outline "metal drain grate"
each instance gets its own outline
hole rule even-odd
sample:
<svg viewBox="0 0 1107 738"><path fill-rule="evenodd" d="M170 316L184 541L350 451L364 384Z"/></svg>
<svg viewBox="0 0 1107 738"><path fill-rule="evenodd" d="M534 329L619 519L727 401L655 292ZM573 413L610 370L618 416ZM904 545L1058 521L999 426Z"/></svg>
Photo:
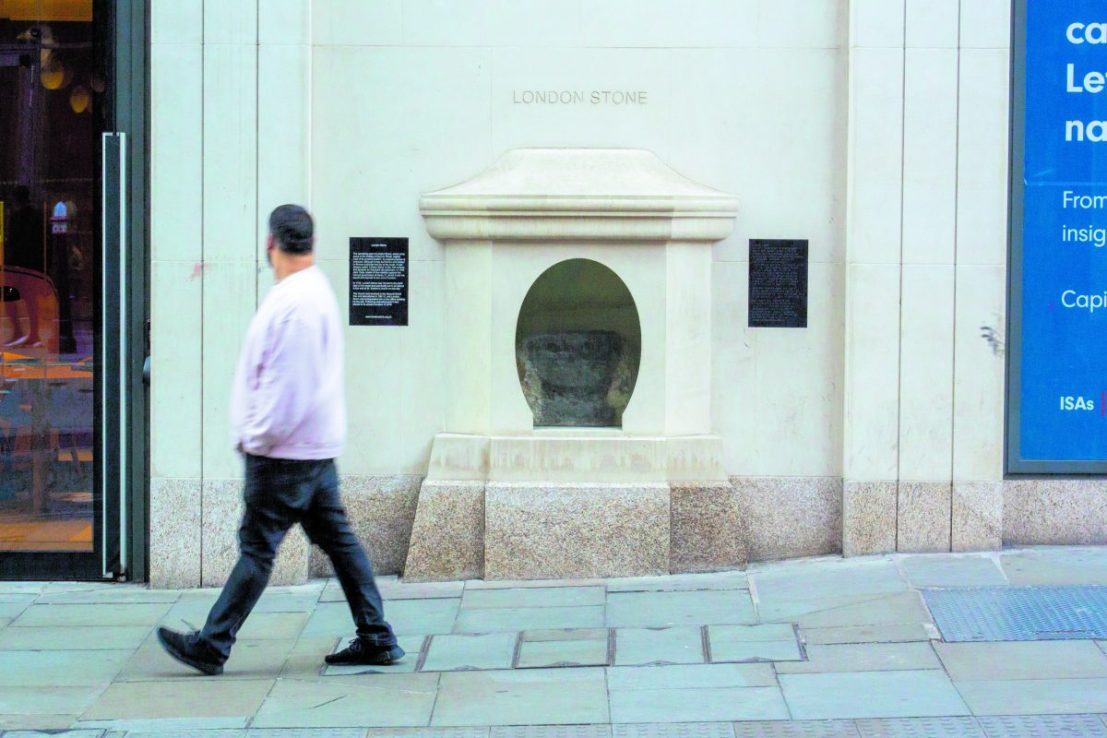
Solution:
<svg viewBox="0 0 1107 738"><path fill-rule="evenodd" d="M929 589L921 591L945 642L976 642L1107 639L1107 587L989 587L985 588Z"/></svg>

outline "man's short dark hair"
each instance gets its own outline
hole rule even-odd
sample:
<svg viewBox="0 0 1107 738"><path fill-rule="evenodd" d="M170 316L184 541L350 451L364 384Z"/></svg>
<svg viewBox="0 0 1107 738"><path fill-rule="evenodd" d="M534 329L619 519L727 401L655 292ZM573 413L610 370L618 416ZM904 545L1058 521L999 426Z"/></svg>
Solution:
<svg viewBox="0 0 1107 738"><path fill-rule="evenodd" d="M303 207L293 204L284 204L273 210L269 218L269 230L281 251L291 254L307 254L313 251L313 221L309 213Z"/></svg>

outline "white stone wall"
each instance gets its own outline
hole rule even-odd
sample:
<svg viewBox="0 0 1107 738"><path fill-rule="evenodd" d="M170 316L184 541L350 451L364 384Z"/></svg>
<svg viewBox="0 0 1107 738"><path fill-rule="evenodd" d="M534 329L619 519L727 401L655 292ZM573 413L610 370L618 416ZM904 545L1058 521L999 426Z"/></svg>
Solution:
<svg viewBox="0 0 1107 738"><path fill-rule="evenodd" d="M987 547L999 544L1003 445L1003 356L981 334L987 327L1002 339L1005 322L1006 219L1010 4L1004 0L858 0L851 2L845 372L844 517L843 544L847 553Z"/></svg>
<svg viewBox="0 0 1107 738"><path fill-rule="evenodd" d="M152 0L152 246L153 254L152 578L159 583L196 584L221 580L240 474L226 428L230 380L245 325L271 282L262 254L266 215L282 201L305 202L317 217L319 257L342 302L347 302L347 239L352 236L407 236L411 244L410 327L347 330L351 440L340 471L354 479L377 480L423 475L445 412L444 249L428 235L418 211L418 195L470 178L510 149L529 145L648 148L678 172L741 198L736 231L713 250L713 425L724 440L725 468L753 504L778 506L752 512L751 520L791 520L800 534L751 529L751 550L769 558L847 548L849 552L994 544L986 513L981 534L968 523L1001 504L1003 359L979 336L982 325L1003 333L1005 296L1008 0ZM803 238L811 240L809 327L805 330L746 329L750 238ZM585 104L546 105L518 103L532 90L580 90ZM646 105L591 104L591 92L645 90ZM291 581L302 572L298 558L283 569ZM408 487L364 480L372 490Z"/></svg>

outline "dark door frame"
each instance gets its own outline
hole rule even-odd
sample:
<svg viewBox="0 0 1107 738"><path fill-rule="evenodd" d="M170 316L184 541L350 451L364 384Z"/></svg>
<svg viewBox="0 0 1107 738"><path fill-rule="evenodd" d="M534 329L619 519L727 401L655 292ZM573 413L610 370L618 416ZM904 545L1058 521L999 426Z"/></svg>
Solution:
<svg viewBox="0 0 1107 738"><path fill-rule="evenodd" d="M149 93L149 0L100 0L96 7L110 12L107 43L113 71L108 103L108 130L125 135L125 158L118 170L124 184L112 202L100 203L105 211L123 212L108 249L101 277L112 275L107 284L108 301L101 307L100 372L105 378L97 403L95 422L99 430L107 429L107 454L100 453L95 481L94 553L43 552L0 552L0 579L109 579L144 581L148 578L148 455L149 401L143 369L148 350L149 288L149 195L148 191Z"/></svg>
<svg viewBox="0 0 1107 738"><path fill-rule="evenodd" d="M114 39L116 72L114 115L115 131L125 133L128 139L126 169L127 197L126 228L122 244L126 273L126 291L121 297L126 303L126 324L121 327L126 365L126 431L121 441L126 450L123 474L116 481L116 486L125 485L122 491L126 530L125 566L117 573L131 581L144 581L148 578L149 408L147 385L143 373L145 359L149 353L149 191L148 187L149 115L150 100L149 87L149 0L123 0L115 3Z"/></svg>

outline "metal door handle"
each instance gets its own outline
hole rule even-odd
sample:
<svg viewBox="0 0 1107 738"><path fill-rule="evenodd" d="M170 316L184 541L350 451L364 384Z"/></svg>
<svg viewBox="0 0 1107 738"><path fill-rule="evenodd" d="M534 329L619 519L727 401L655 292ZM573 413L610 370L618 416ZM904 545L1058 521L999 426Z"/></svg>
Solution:
<svg viewBox="0 0 1107 738"><path fill-rule="evenodd" d="M102 543L102 574L107 579L125 573L128 567L127 494L128 403L127 278L127 190L126 163L127 142L125 133L105 132L102 136L102 262L104 266L102 304L105 311L118 299L118 324L112 326L106 318L104 324L103 360L100 367L101 395L105 404L101 414L101 462L103 466L101 495ZM117 459L119 512L118 519L119 572L111 572L108 549L112 541L109 502L111 498L109 463L113 456ZM109 410L112 398L117 399L118 425L112 428ZM119 354L109 357L108 352L116 347L107 339L114 334ZM118 374L114 377L106 369L118 361ZM118 274L112 274L108 266L118 262ZM117 443L113 447L111 429L118 433Z"/></svg>

